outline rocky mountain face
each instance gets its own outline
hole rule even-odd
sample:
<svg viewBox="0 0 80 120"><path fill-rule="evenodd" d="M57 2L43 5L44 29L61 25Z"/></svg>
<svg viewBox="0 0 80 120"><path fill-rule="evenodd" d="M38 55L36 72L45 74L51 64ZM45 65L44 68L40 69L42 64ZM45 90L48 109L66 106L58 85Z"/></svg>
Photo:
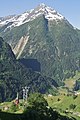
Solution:
<svg viewBox="0 0 80 120"><path fill-rule="evenodd" d="M0 38L0 102L3 101L8 101L12 100L17 97L16 96L17 92L19 92L19 97L23 96L22 95L22 87L29 86L27 87L31 87L30 88L29 92L36 92L45 93L49 93L49 90L52 89L56 89L57 85L58 86L56 82L52 79L48 77L44 76L43 76L39 73L35 72L30 69L26 68L17 60L16 60L15 56L12 51L10 46L5 42L4 42L2 38Z"/></svg>
<svg viewBox="0 0 80 120"><path fill-rule="evenodd" d="M6 42L8 42L11 46L13 51L16 56L24 66L31 67L33 70L34 62L32 62L36 60L40 63L39 66L38 72L41 72L41 74L48 76L54 79L56 79L59 85L61 80L62 81L69 77L75 76L76 70L80 70L80 31L74 28L65 18L56 11L53 9L43 4L41 4L36 8L30 11L29 11L17 16L16 15L3 18L0 19L0 36L2 36ZM27 65L27 59L30 60L29 65ZM37 64L36 62L35 67ZM36 68L35 71L37 71Z"/></svg>

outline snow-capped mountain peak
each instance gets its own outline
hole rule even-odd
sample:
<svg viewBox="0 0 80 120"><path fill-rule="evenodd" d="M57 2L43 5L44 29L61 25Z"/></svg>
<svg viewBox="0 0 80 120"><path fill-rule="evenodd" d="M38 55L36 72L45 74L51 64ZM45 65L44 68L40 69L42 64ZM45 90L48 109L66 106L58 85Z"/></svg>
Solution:
<svg viewBox="0 0 80 120"><path fill-rule="evenodd" d="M43 13L44 14L46 19L51 20L60 20L64 19L64 17L52 8L47 6L46 5L42 3L43 4L41 4L37 7L39 8L38 11Z"/></svg>
<svg viewBox="0 0 80 120"><path fill-rule="evenodd" d="M10 17L6 17L6 19L2 18L0 20L0 26L7 25L8 25L6 29L14 27L19 26L25 23L33 20L39 16L43 14L47 20L51 21L55 20L55 21L59 20L63 20L65 18L63 16L58 13L58 12L51 8L47 6L43 3L38 6L38 7L27 12L22 13L24 14L19 15L15 15Z"/></svg>

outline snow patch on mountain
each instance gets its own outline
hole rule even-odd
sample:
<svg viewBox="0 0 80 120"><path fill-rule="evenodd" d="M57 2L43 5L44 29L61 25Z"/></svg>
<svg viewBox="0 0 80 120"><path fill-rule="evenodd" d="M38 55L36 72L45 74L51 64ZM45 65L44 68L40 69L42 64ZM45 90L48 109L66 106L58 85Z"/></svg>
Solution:
<svg viewBox="0 0 80 120"><path fill-rule="evenodd" d="M11 24L7 26L6 31L9 27L11 29L13 27L19 26L25 23L33 20L37 18L38 16L42 15L46 16L44 17L50 21L53 20L57 21L58 20L62 20L65 18L53 9L49 7L44 4L40 4L37 8L33 9L30 11L24 13L20 15L15 15L10 17L6 17L6 19L2 18L4 19L0 19L0 26L3 26L8 24L11 23Z"/></svg>

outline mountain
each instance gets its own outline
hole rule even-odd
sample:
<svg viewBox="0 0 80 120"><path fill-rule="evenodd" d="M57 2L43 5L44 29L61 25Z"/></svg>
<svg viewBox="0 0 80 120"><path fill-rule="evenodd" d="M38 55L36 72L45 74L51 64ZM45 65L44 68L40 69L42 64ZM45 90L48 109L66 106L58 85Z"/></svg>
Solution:
<svg viewBox="0 0 80 120"><path fill-rule="evenodd" d="M77 73L75 72L80 70L80 31L76 29L70 24L66 18L53 9L49 7L44 4L40 4L39 6L34 9L24 13L20 15L16 15L10 16L3 18L0 19L0 36L2 36L7 43L11 46L13 51L16 56L16 57L23 65L33 69L34 71L37 71L41 73L41 74L45 76L45 75L54 79L56 79L57 83L60 85L62 81L66 79L67 78L72 77ZM35 69L33 68L35 59L39 64L39 66L36 66L41 69ZM25 63L27 63L26 59L28 59L29 63L29 65ZM36 62L35 67L37 64Z"/></svg>
<svg viewBox="0 0 80 120"><path fill-rule="evenodd" d="M43 77L40 73L32 71L31 69L26 68L17 60L16 60L15 56L12 51L10 46L5 42L4 42L2 38L0 36L0 102L3 101L8 101L13 100L16 96L16 95L18 91L21 98L22 94L22 87L28 86L29 87L30 87L29 93L30 92L34 93L32 92L48 93L50 89L54 88L52 89L54 90L58 86L56 82L52 79L48 77L44 76Z"/></svg>

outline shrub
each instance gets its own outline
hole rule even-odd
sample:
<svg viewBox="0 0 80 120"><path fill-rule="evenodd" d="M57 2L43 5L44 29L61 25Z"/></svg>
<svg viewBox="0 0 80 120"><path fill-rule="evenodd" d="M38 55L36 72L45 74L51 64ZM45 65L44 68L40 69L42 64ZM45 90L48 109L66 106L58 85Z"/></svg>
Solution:
<svg viewBox="0 0 80 120"><path fill-rule="evenodd" d="M61 99L59 97L57 101L60 101Z"/></svg>
<svg viewBox="0 0 80 120"><path fill-rule="evenodd" d="M19 107L18 105L17 105L13 102L10 108L11 112L15 112L18 111Z"/></svg>
<svg viewBox="0 0 80 120"><path fill-rule="evenodd" d="M76 99L77 97L77 95L73 95L73 99Z"/></svg>
<svg viewBox="0 0 80 120"><path fill-rule="evenodd" d="M75 104L70 104L69 108L74 110L76 106Z"/></svg>

